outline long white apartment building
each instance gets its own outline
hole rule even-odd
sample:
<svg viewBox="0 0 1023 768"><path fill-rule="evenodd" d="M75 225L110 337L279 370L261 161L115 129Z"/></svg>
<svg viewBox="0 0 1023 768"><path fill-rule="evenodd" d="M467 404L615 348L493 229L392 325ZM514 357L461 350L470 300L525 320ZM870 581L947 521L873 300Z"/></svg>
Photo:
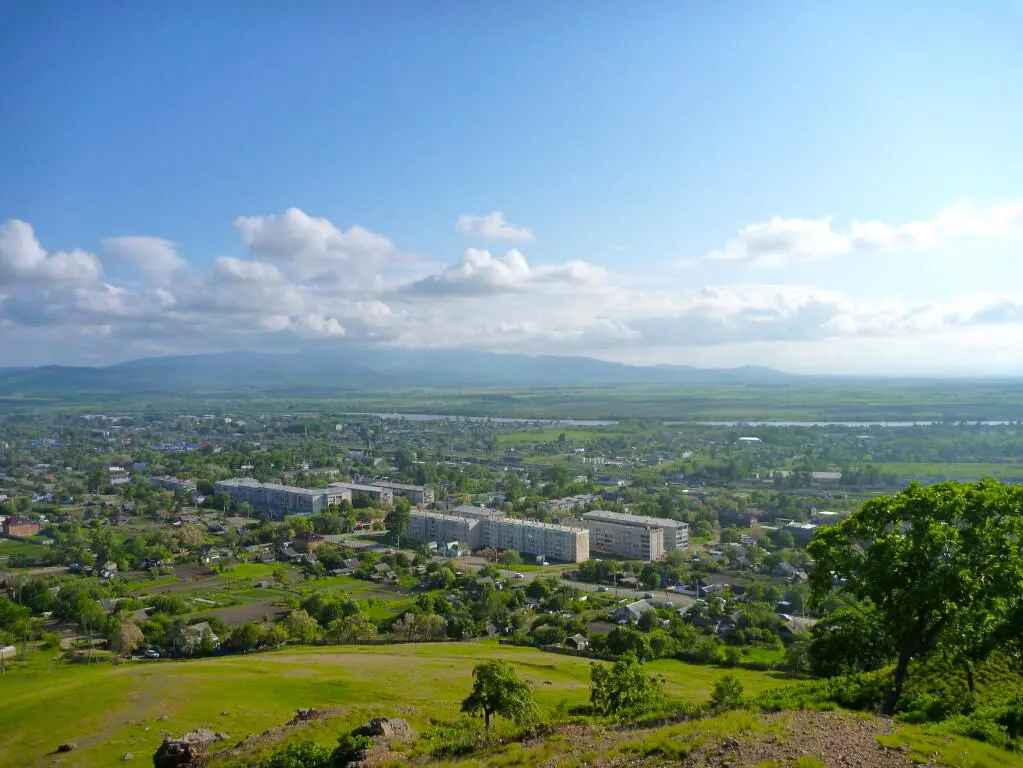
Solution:
<svg viewBox="0 0 1023 768"><path fill-rule="evenodd" d="M589 559L589 530L504 517L497 511L484 508L464 507L457 510L458 514L443 514L413 510L407 530L409 536L423 542L435 541L440 542L457 540L474 548L485 547L514 550L528 556L537 556L565 562L581 562ZM449 535L458 531L458 537Z"/></svg>
<svg viewBox="0 0 1023 768"><path fill-rule="evenodd" d="M214 487L217 493L225 493L236 503L250 503L255 510L267 513L272 517L279 518L293 514L318 514L328 506L339 504L344 500L351 501L352 493L349 488L332 486L325 489L309 489L272 483L263 483L251 478L235 478L216 482Z"/></svg>
<svg viewBox="0 0 1023 768"><path fill-rule="evenodd" d="M644 548L642 542L645 538L651 554L649 559L655 559L666 551L687 549L689 544L689 528L687 523L671 519L627 514L604 510L594 510L584 513L581 517L584 527L591 532L592 542L601 541L601 546L612 548L598 550L594 543L594 550L631 557L635 546L627 533L618 529L623 527L636 529L644 534L634 534L640 542L640 551ZM655 555L656 535L651 532L660 528L663 552Z"/></svg>

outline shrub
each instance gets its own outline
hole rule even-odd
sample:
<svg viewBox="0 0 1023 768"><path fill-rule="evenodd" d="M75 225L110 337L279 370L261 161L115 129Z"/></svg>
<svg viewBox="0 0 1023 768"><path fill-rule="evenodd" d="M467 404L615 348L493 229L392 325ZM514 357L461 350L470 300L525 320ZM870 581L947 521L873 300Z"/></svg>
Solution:
<svg viewBox="0 0 1023 768"><path fill-rule="evenodd" d="M742 708L744 704L744 690L742 684L734 674L727 674L714 685L710 702L710 709L717 711L722 711Z"/></svg>
<svg viewBox="0 0 1023 768"><path fill-rule="evenodd" d="M265 758L259 764L259 768L333 768L331 750L321 746L312 741L306 741L289 745Z"/></svg>
<svg viewBox="0 0 1023 768"><path fill-rule="evenodd" d="M363 753L373 745L372 737L357 734L350 732L339 739L338 744L331 756L331 762L323 766L323 768L344 768L361 760Z"/></svg>

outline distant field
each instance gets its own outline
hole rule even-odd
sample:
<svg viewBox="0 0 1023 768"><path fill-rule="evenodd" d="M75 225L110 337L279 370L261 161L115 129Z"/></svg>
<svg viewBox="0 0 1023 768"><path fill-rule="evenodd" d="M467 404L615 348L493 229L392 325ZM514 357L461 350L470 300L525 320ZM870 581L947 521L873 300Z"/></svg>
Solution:
<svg viewBox="0 0 1023 768"><path fill-rule="evenodd" d="M587 698L590 660L482 641L475 643L451 643L361 647L284 649L278 652L186 661L135 662L122 665L54 666L42 652L34 654L30 666L8 674L0 686L3 704L0 708L0 767L50 766L54 748L72 740L80 746L60 764L66 768L107 768L112 765L147 766L165 731L177 735L205 724L229 734L231 743L289 720L298 707L337 708L337 715L311 732L326 745L332 743L340 730L379 715L401 715L421 729L431 720L456 718L460 700L469 692L472 667L481 659L499 657L514 663L536 686L538 698L544 706L583 704ZM665 677L669 692L696 701L707 700L712 684L726 673L722 669L660 660L649 665L650 670ZM757 692L784 682L769 674L734 669L749 692ZM134 756L126 762L119 759L127 752Z"/></svg>
<svg viewBox="0 0 1023 768"><path fill-rule="evenodd" d="M882 463L877 465L881 472L893 474L900 478L910 479L944 477L948 479L975 479L990 477L1009 480L1014 479L1023 479L1023 464L1019 465L994 463Z"/></svg>

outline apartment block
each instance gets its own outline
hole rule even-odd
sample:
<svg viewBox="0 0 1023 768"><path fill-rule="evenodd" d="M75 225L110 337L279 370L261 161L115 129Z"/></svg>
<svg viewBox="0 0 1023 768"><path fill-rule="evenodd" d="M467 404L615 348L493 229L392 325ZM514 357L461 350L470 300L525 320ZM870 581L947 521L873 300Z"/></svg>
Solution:
<svg viewBox="0 0 1023 768"><path fill-rule="evenodd" d="M687 549L689 544L689 528L687 523L665 518L658 518L621 513L604 510L594 510L581 515L584 526L591 530L602 525L620 525L646 529L660 528L663 532L663 547L665 551Z"/></svg>
<svg viewBox="0 0 1023 768"><path fill-rule="evenodd" d="M539 556L565 562L581 562L589 559L589 530L496 516L482 520L483 532L483 545L497 549L511 549L526 555Z"/></svg>
<svg viewBox="0 0 1023 768"><path fill-rule="evenodd" d="M479 520L425 511L412 511L406 531L408 536L420 542L435 542L443 544L455 541L466 545L471 549L479 549L482 545L482 528Z"/></svg>
<svg viewBox="0 0 1023 768"><path fill-rule="evenodd" d="M481 520L485 520L504 516L504 511L486 507L480 507L469 505L460 505L449 511L448 514L459 517Z"/></svg>
<svg viewBox="0 0 1023 768"><path fill-rule="evenodd" d="M154 476L147 477L148 482L151 487L168 490L175 493L180 490L190 494L196 493L197 487L195 481L167 476Z"/></svg>
<svg viewBox="0 0 1023 768"><path fill-rule="evenodd" d="M590 533L590 547L593 552L619 556L629 559L650 561L659 559L664 553L664 528L647 525L628 525L603 521L583 519L583 525Z"/></svg>
<svg viewBox="0 0 1023 768"><path fill-rule="evenodd" d="M351 494L360 493L368 496L372 499L374 503L380 506L389 506L393 505L394 499L394 492L389 488L376 485L349 483L330 483L328 489L348 489Z"/></svg>
<svg viewBox="0 0 1023 768"><path fill-rule="evenodd" d="M351 501L351 490L346 487L329 487L325 489L309 489L270 483L263 483L250 478L236 478L217 482L214 489L218 493L225 493L236 503L248 502L255 509L266 513L273 517L279 518L292 514L318 514L328 506L339 504L344 500Z"/></svg>
<svg viewBox="0 0 1023 768"><path fill-rule="evenodd" d="M372 486L390 490L393 497L403 497L408 498L413 505L424 505L431 504L434 500L434 493L432 488L425 486L413 485L396 483L388 481L379 481L371 483Z"/></svg>
<svg viewBox="0 0 1023 768"><path fill-rule="evenodd" d="M566 497L538 502L536 506L539 511L554 514L561 514L571 512L583 507L587 504L599 500L599 496L595 494L580 494L574 496Z"/></svg>

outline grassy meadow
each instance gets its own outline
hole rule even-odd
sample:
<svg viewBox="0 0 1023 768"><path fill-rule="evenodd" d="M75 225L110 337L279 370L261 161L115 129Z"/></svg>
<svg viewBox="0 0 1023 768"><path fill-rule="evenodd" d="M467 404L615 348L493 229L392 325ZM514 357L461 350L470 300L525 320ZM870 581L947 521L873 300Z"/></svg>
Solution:
<svg viewBox="0 0 1023 768"><path fill-rule="evenodd" d="M471 685L472 666L483 658L503 658L514 664L523 676L535 684L538 699L544 707L583 704L588 696L590 660L485 642L325 648L287 648L276 652L181 661L132 662L116 666L105 663L90 666L55 664L45 652L34 652L27 663L0 679L3 704L0 708L0 766L12 768L51 765L57 745L76 741L78 748L62 758L65 768L99 768L113 765L148 766L165 732L178 735L204 725L229 734L232 745L249 734L286 723L299 707L329 708L333 715L305 732L326 744L333 744L340 730L358 725L373 716L402 716L421 730L433 720L453 720ZM670 694L704 702L724 670L672 661L650 663L649 670L665 677ZM735 670L749 693L754 693L783 683L771 674ZM127 752L134 757L121 762Z"/></svg>

